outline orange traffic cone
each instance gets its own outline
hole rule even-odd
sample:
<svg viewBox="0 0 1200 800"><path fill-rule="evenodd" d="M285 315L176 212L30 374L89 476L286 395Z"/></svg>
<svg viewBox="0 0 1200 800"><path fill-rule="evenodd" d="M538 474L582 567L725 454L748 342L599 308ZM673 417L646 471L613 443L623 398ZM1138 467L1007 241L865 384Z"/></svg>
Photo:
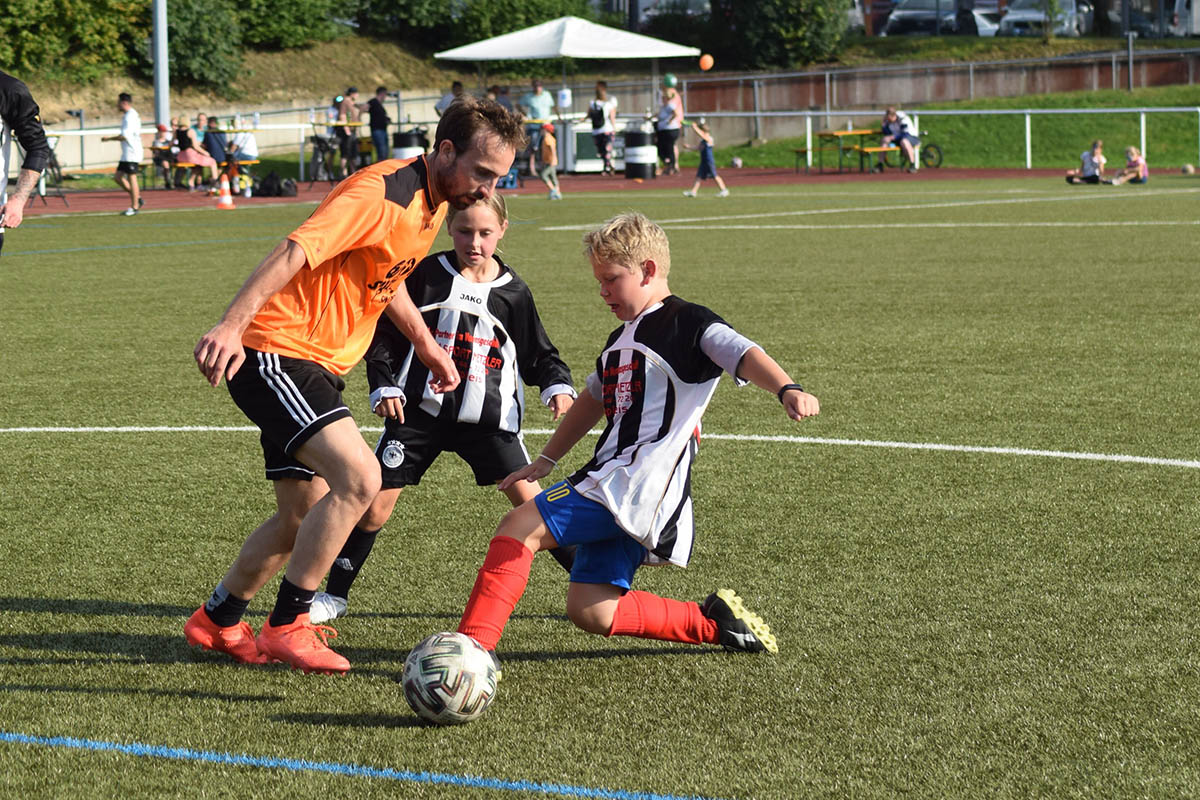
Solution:
<svg viewBox="0 0 1200 800"><path fill-rule="evenodd" d="M220 178L220 184L219 197L217 207L218 210L234 210L236 207L233 202L231 193L229 180L227 174L222 174Z"/></svg>

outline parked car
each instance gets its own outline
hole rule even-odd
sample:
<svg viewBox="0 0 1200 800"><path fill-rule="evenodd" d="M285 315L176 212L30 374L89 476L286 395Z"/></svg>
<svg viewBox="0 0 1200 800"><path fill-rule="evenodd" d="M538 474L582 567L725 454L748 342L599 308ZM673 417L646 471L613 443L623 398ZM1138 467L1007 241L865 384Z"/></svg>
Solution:
<svg viewBox="0 0 1200 800"><path fill-rule="evenodd" d="M902 0L893 9L880 36L918 34L931 35L935 33L935 19L940 18L938 32L945 34L953 34L958 32L956 21L956 6L953 0L906 0ZM973 9L969 11L974 18L979 36L994 36L998 29L999 14L993 11Z"/></svg>
<svg viewBox="0 0 1200 800"><path fill-rule="evenodd" d="M1045 9L1045 0L1014 0L1000 21L999 36L1042 36L1048 18ZM1090 34L1094 26L1094 11L1092 5L1084 0L1058 0L1060 11L1055 23L1054 34L1058 36L1075 37Z"/></svg>

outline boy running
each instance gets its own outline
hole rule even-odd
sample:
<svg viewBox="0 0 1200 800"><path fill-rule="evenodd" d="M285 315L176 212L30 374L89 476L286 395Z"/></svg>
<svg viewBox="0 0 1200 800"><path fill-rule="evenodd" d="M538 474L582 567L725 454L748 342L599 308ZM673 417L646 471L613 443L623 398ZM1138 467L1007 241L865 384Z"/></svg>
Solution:
<svg viewBox="0 0 1200 800"><path fill-rule="evenodd" d="M451 354L462 381L454 392L437 394L430 389L431 372L412 357L414 347L386 317L381 318L366 358L372 410L387 421L374 451L382 467L382 489L337 555L324 592L316 593L309 619L316 624L345 615L350 588L394 508L403 487L417 484L442 451L455 452L472 467L478 486L490 486L530 462L521 434L526 383L540 387L542 400L556 420L567 412L576 397L570 372L544 330L528 286L495 252L509 225L504 197L496 193L465 210L450 210L447 226L455 248L426 257L405 281L405 287L434 340ZM537 495L539 485L521 480L504 490L514 507ZM569 571L572 552L568 547L550 551Z"/></svg>
<svg viewBox="0 0 1200 800"><path fill-rule="evenodd" d="M631 590L633 575L641 563L687 565L692 550L693 526L690 474L697 447L698 425L724 370L740 385L749 382L777 395L787 415L796 421L819 413L818 398L804 392L774 360L711 311L673 296L668 286L670 248L664 231L639 213L620 214L583 238L601 297L623 325L611 334L582 393L535 461L501 481L500 488L545 477L597 421L607 420L591 460L567 480L557 483L505 516L492 540L458 628L492 652L526 585L535 552L573 544L578 546L566 602L567 617L582 630L607 636L623 635L696 644L721 644L728 649L754 652L778 650L767 625L729 588L712 593L701 605Z"/></svg>
<svg viewBox="0 0 1200 800"><path fill-rule="evenodd" d="M269 254L241 288L219 323L200 339L193 353L199 368L214 388L224 376L232 398L260 429L268 479L273 479L278 512L253 532L206 604L194 613L183 629L188 642L253 664L275 659L306 671L346 673L351 664L325 644L326 631L311 625L308 612L312 597L346 539L380 489L379 465L342 400L343 377L364 356L380 315L387 309L445 392L454 389L459 379L450 357L432 338L401 284L430 248L449 205L462 209L493 193L498 179L507 173L524 138L517 119L495 103L474 101L457 104L439 122L433 154L408 161L387 160L358 171L334 189L308 219ZM242 617L252 597L286 564L275 607L257 638Z"/></svg>

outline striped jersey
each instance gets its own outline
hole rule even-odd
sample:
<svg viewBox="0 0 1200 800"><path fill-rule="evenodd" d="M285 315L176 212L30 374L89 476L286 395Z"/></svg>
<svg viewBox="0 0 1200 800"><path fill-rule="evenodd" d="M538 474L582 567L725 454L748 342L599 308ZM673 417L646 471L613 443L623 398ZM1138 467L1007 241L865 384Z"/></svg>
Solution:
<svg viewBox="0 0 1200 800"><path fill-rule="evenodd" d="M480 425L518 434L524 412L524 385L539 386L543 404L556 394L575 396L570 372L544 330L527 284L495 255L501 271L494 280L480 284L461 277L455 252L449 250L426 257L405 281L406 288L435 340L451 355L462 381L452 393L435 394L430 387L431 373L415 356L411 344L386 316L380 319L366 357L372 408L384 397L402 392L406 407L415 407L443 421Z"/></svg>
<svg viewBox="0 0 1200 800"><path fill-rule="evenodd" d="M746 383L735 375L742 356L755 344L735 331L711 310L671 295L612 333L597 362L595 373L588 377L588 389L603 405L607 423L590 461L568 479L578 492L609 509L620 527L648 549L647 563L668 563L687 566L694 536L693 508L690 493L690 470L697 451L700 420L711 399L723 370L733 375L738 385Z"/></svg>

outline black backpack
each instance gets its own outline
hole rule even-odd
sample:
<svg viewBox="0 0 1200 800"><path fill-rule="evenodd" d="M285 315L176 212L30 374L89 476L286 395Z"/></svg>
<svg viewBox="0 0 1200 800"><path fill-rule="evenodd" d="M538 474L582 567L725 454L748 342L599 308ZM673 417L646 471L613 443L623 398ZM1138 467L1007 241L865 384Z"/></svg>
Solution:
<svg viewBox="0 0 1200 800"><path fill-rule="evenodd" d="M589 107L588 112L588 116L591 122L593 129L599 129L605 126L605 111L604 107L593 102Z"/></svg>
<svg viewBox="0 0 1200 800"><path fill-rule="evenodd" d="M294 180L289 178L283 181L280 190L280 196L285 197L296 197L298 192L297 186Z"/></svg>
<svg viewBox="0 0 1200 800"><path fill-rule="evenodd" d="M264 197L280 197L282 186L280 176L274 171L270 171L262 180L259 186L254 190L257 195Z"/></svg>

